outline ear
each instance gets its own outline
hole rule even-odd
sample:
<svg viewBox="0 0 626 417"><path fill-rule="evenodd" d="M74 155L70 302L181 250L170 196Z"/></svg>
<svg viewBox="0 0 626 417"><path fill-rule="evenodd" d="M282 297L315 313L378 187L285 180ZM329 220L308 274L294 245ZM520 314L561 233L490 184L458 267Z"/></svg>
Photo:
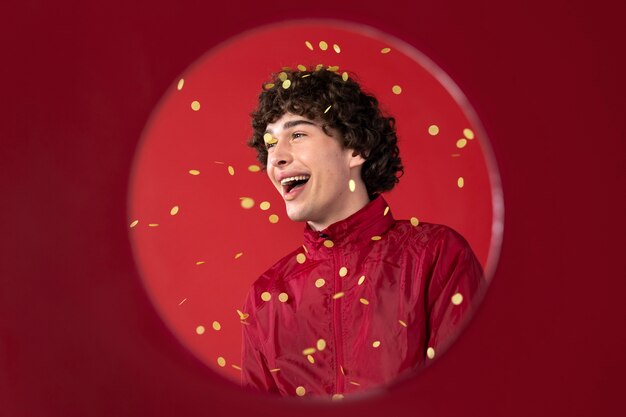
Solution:
<svg viewBox="0 0 626 417"><path fill-rule="evenodd" d="M360 166L365 162L365 160L360 154L353 150L351 150L351 154L349 163L349 167L352 168Z"/></svg>

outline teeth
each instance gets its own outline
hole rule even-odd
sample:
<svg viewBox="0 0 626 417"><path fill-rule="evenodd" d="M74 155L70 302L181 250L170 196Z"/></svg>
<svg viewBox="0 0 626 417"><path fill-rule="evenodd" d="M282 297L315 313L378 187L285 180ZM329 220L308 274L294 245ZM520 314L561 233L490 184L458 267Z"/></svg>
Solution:
<svg viewBox="0 0 626 417"><path fill-rule="evenodd" d="M301 181L306 180L310 178L310 176L306 175L302 175L298 176L295 176L282 179L281 182L282 185L285 185L293 181Z"/></svg>

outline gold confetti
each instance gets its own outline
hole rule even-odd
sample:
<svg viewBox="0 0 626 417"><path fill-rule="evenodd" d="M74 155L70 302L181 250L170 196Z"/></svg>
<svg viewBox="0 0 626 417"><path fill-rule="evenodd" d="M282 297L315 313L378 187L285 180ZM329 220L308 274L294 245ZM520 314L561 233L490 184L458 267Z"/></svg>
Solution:
<svg viewBox="0 0 626 417"><path fill-rule="evenodd" d="M199 265L201 265L205 263L205 261L198 261L194 264Z"/></svg>
<svg viewBox="0 0 626 417"><path fill-rule="evenodd" d="M227 169L229 174L232 176L234 176L235 172L233 167L229 165Z"/></svg>
<svg viewBox="0 0 626 417"><path fill-rule="evenodd" d="M191 169L193 170L189 170L188 173L192 175L196 176L200 174L200 171L199 170Z"/></svg>
<svg viewBox="0 0 626 417"><path fill-rule="evenodd" d="M326 113L331 109L332 105L330 105L324 110L324 114Z"/></svg>
<svg viewBox="0 0 626 417"><path fill-rule="evenodd" d="M278 140L271 135L272 134L268 132L263 135L264 142L267 144L274 144L278 142Z"/></svg>
<svg viewBox="0 0 626 417"><path fill-rule="evenodd" d="M261 299L266 302L271 300L271 295L270 293L266 291L261 294Z"/></svg>
<svg viewBox="0 0 626 417"><path fill-rule="evenodd" d="M326 347L326 341L323 339L319 339L316 344L317 350L319 351L323 351Z"/></svg>
<svg viewBox="0 0 626 417"><path fill-rule="evenodd" d="M226 362L224 358L222 357L218 357L217 359L217 363L220 367L224 367L226 364Z"/></svg>
<svg viewBox="0 0 626 417"><path fill-rule="evenodd" d="M299 396L304 396L306 393L306 391L304 387L302 386L298 386L296 389L296 394Z"/></svg>
<svg viewBox="0 0 626 417"><path fill-rule="evenodd" d="M364 298L360 298L359 300L362 304L367 305L369 305L369 301L368 300Z"/></svg>
<svg viewBox="0 0 626 417"><path fill-rule="evenodd" d="M463 177L459 177L457 180L457 184L458 188L463 188L464 186L464 179Z"/></svg>
<svg viewBox="0 0 626 417"><path fill-rule="evenodd" d="M296 256L296 260L299 264L303 264L306 260L306 255L302 253L298 253Z"/></svg>
<svg viewBox="0 0 626 417"><path fill-rule="evenodd" d="M288 302L288 294L287 294L283 292L279 294L278 298L280 302L285 303L287 300Z"/></svg>
<svg viewBox="0 0 626 417"><path fill-rule="evenodd" d="M387 206L384 211L384 214L382 215L386 216L388 213L390 209L389 206Z"/></svg>
<svg viewBox="0 0 626 417"><path fill-rule="evenodd" d="M279 217L275 214L271 214L273 215L270 215L268 219L269 219L270 223L274 224L278 222L279 221Z"/></svg>
<svg viewBox="0 0 626 417"><path fill-rule="evenodd" d="M316 66L315 70L318 71L325 66L323 64L319 64L317 65Z"/></svg>
<svg viewBox="0 0 626 417"><path fill-rule="evenodd" d="M241 207L245 209L249 209L253 207L255 203L253 199L249 197L240 197L240 201Z"/></svg>
<svg viewBox="0 0 626 417"><path fill-rule="evenodd" d="M291 80L287 79L288 80L283 81L282 86L283 89L288 89L291 85Z"/></svg>
<svg viewBox="0 0 626 417"><path fill-rule="evenodd" d="M287 66L281 68L285 71L289 71L291 68Z"/></svg>
<svg viewBox="0 0 626 417"><path fill-rule="evenodd" d="M175 215L179 212L179 206L176 206L172 207L170 211L170 215L174 216Z"/></svg>
<svg viewBox="0 0 626 417"><path fill-rule="evenodd" d="M344 397L344 395L339 393L337 393L333 395L332 398L333 401L340 400L342 400Z"/></svg>
<svg viewBox="0 0 626 417"><path fill-rule="evenodd" d="M184 85L185 80L182 78L178 81L177 86L177 90L181 91Z"/></svg>
<svg viewBox="0 0 626 417"><path fill-rule="evenodd" d="M218 164L222 164L223 166L224 162L220 161L214 161L214 163Z"/></svg>
<svg viewBox="0 0 626 417"><path fill-rule="evenodd" d="M356 184L354 180L352 179L350 179L349 182L349 188L351 192L355 192L356 188Z"/></svg>
<svg viewBox="0 0 626 417"><path fill-rule="evenodd" d="M338 292L336 293L331 297L336 300L337 299L341 298L346 294L343 292Z"/></svg>
<svg viewBox="0 0 626 417"><path fill-rule="evenodd" d="M278 77L281 82L283 82L288 79L288 75L284 72L280 72L282 73L279 73Z"/></svg>
<svg viewBox="0 0 626 417"><path fill-rule="evenodd" d="M249 316L249 314L248 313L244 313L241 311L237 309L236 311L240 319L240 320L244 320L248 318Z"/></svg>
<svg viewBox="0 0 626 417"><path fill-rule="evenodd" d="M274 369L270 369L269 372L274 373L280 371L280 368L272 368Z"/></svg>
<svg viewBox="0 0 626 417"><path fill-rule="evenodd" d="M180 301L178 305L180 306L187 301L187 298L184 298L184 299Z"/></svg>
<svg viewBox="0 0 626 417"><path fill-rule="evenodd" d="M221 324L217 321L213 321L212 326L215 331L217 331L221 330Z"/></svg>
<svg viewBox="0 0 626 417"><path fill-rule="evenodd" d="M305 41L305 43L306 47L310 50L313 50L313 46L309 41Z"/></svg>
<svg viewBox="0 0 626 417"><path fill-rule="evenodd" d="M419 220L415 217L411 217L410 221L411 225L416 226L420 225L419 224Z"/></svg>
<svg viewBox="0 0 626 417"><path fill-rule="evenodd" d="M464 130L463 128L463 134L467 139L472 140L475 138L474 132L470 129L469 128L465 128Z"/></svg>
<svg viewBox="0 0 626 417"><path fill-rule="evenodd" d="M236 370L241 371L242 369L242 368L234 364L230 364L232 365L230 366Z"/></svg>
<svg viewBox="0 0 626 417"><path fill-rule="evenodd" d="M343 72L342 75L342 79L343 81L347 81L349 77L347 72Z"/></svg>
<svg viewBox="0 0 626 417"><path fill-rule="evenodd" d="M319 43L319 47L322 51L326 51L328 48L328 44L324 41L320 41Z"/></svg>
<svg viewBox="0 0 626 417"><path fill-rule="evenodd" d="M139 220L134 220L130 225L130 226L128 227L133 228L139 223Z"/></svg>
<svg viewBox="0 0 626 417"><path fill-rule="evenodd" d="M266 83L264 86L264 88L269 90L270 89L274 87L276 85L273 83Z"/></svg>
<svg viewBox="0 0 626 417"><path fill-rule="evenodd" d="M392 92L397 95L401 94L402 90L402 88L398 85L394 85L392 88Z"/></svg>
<svg viewBox="0 0 626 417"><path fill-rule="evenodd" d="M467 144L467 139L463 138L460 139L456 141L456 147L460 149L464 148Z"/></svg>
<svg viewBox="0 0 626 417"><path fill-rule="evenodd" d="M377 340L373 342L372 345L374 348L378 348L381 344L381 342Z"/></svg>
<svg viewBox="0 0 626 417"><path fill-rule="evenodd" d="M196 333L199 335L201 335L205 333L205 327L201 325L200 325L196 327Z"/></svg>
<svg viewBox="0 0 626 417"><path fill-rule="evenodd" d="M318 288L320 288L325 285L325 280L322 278L320 278L315 281L315 286Z"/></svg>
<svg viewBox="0 0 626 417"><path fill-rule="evenodd" d="M388 53L391 51L391 48L387 47L383 48L382 48L380 52L383 54L387 54Z"/></svg>
<svg viewBox="0 0 626 417"><path fill-rule="evenodd" d="M359 383L354 381L350 381L349 383L356 386L360 386L360 385Z"/></svg>
<svg viewBox="0 0 626 417"><path fill-rule="evenodd" d="M264 201L260 203L259 208L264 211L268 210L271 206L269 202L268 201Z"/></svg>
<svg viewBox="0 0 626 417"><path fill-rule="evenodd" d="M306 78L311 76L310 72L309 74L305 74L300 77L302 78Z"/></svg>
<svg viewBox="0 0 626 417"><path fill-rule="evenodd" d="M257 165L253 165L255 164L248 166L248 171L253 172L258 172L262 169Z"/></svg>
<svg viewBox="0 0 626 417"><path fill-rule="evenodd" d="M434 348L430 347L427 350L427 356L429 359L433 359L435 356L435 352Z"/></svg>
<svg viewBox="0 0 626 417"><path fill-rule="evenodd" d="M365 280L365 275L363 275L359 278L358 283L358 285L362 285Z"/></svg>
<svg viewBox="0 0 626 417"><path fill-rule="evenodd" d="M327 70L333 72L337 72L339 70L339 66L329 66L328 65Z"/></svg>
<svg viewBox="0 0 626 417"><path fill-rule="evenodd" d="M236 259L240 258L243 254L243 252L238 252L240 253L235 254L234 259Z"/></svg>
<svg viewBox="0 0 626 417"><path fill-rule="evenodd" d="M151 227L157 227L160 225L156 223L149 223L148 226Z"/></svg>
<svg viewBox="0 0 626 417"><path fill-rule="evenodd" d="M316 349L313 347L308 347L310 348L305 348L302 352L303 355L308 355L312 354L316 352Z"/></svg>
<svg viewBox="0 0 626 417"><path fill-rule="evenodd" d="M315 362L314 357L311 355L307 355L307 360L312 364L316 363Z"/></svg>
<svg viewBox="0 0 626 417"><path fill-rule="evenodd" d="M339 271L339 275L340 277L344 277L346 276L348 271L346 267L344 266L342 266Z"/></svg>
<svg viewBox="0 0 626 417"><path fill-rule="evenodd" d="M382 239L381 236L372 236L371 239L373 241L377 241Z"/></svg>
<svg viewBox="0 0 626 417"><path fill-rule="evenodd" d="M298 70L301 71L305 71L308 69L305 66L300 64L301 65L297 65Z"/></svg>
<svg viewBox="0 0 626 417"><path fill-rule="evenodd" d="M346 374L344 369L343 366L340 365L340 372L343 373L341 374L345 376Z"/></svg>
<svg viewBox="0 0 626 417"><path fill-rule="evenodd" d="M405 323L403 320L398 320L399 324L403 326L403 327L407 327L406 321Z"/></svg>
<svg viewBox="0 0 626 417"><path fill-rule="evenodd" d="M452 304L459 306L463 301L463 295L460 293L455 293L451 298L451 300Z"/></svg>
<svg viewBox="0 0 626 417"><path fill-rule="evenodd" d="M440 130L438 126L433 124L428 127L428 132L431 136L435 136L438 135Z"/></svg>
<svg viewBox="0 0 626 417"><path fill-rule="evenodd" d="M199 101L196 100L191 103L191 106L192 110L197 111L201 108Z"/></svg>
<svg viewBox="0 0 626 417"><path fill-rule="evenodd" d="M334 242L333 242L330 240L325 240L323 243L325 247L330 248L332 248L334 246Z"/></svg>
<svg viewBox="0 0 626 417"><path fill-rule="evenodd" d="M333 48L336 53L340 53L341 51L340 46L336 44L333 44Z"/></svg>

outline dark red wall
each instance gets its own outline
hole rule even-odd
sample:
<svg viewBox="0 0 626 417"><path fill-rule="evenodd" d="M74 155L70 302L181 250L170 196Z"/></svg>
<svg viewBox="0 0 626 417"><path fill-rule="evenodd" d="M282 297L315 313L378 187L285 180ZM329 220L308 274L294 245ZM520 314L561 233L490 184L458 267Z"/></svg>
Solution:
<svg viewBox="0 0 626 417"><path fill-rule="evenodd" d="M215 415L294 416L385 415L412 416L580 416L617 414L621 408L626 350L624 299L626 295L624 197L624 109L622 11L606 2L558 1L455 1L417 2L383 1L250 2L246 7L231 2L181 1L169 4L83 1L57 3L41 1L5 3L0 7L0 82L0 181L2 185L0 267L0 408L2 416L198 416ZM393 389L387 395L331 407L243 396L239 389L223 383L170 335L145 295L132 258L126 221L127 188L135 147L149 115L173 79L210 47L257 25L301 17L340 18L371 25L414 45L441 66L468 96L491 139L502 179L506 212L501 261L488 294L471 324L450 351L423 375Z"/></svg>

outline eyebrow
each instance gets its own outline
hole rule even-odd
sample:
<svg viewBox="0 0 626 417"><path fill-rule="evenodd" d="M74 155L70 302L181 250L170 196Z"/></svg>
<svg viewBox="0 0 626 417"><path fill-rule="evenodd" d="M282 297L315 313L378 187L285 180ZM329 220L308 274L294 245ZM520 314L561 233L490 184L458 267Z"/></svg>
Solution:
<svg viewBox="0 0 626 417"><path fill-rule="evenodd" d="M293 120L285 122L282 128L284 130L288 129L301 124L305 124L309 125L318 126L317 124L308 120L302 119L296 119L298 120ZM271 133L270 129L266 129L266 133Z"/></svg>

